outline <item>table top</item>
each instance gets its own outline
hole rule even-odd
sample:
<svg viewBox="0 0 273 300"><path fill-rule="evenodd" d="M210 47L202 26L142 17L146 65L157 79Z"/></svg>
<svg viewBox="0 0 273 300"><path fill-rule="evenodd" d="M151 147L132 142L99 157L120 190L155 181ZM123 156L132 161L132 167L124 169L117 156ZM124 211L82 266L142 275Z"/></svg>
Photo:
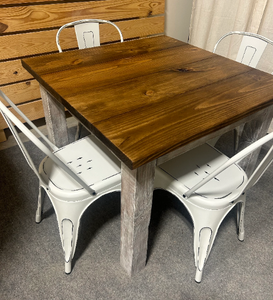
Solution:
<svg viewBox="0 0 273 300"><path fill-rule="evenodd" d="M166 36L148 38L92 48L23 59L22 64L38 81L45 88L59 101L93 133L109 147L129 168L134 169L229 125L273 104L273 76L196 47Z"/></svg>

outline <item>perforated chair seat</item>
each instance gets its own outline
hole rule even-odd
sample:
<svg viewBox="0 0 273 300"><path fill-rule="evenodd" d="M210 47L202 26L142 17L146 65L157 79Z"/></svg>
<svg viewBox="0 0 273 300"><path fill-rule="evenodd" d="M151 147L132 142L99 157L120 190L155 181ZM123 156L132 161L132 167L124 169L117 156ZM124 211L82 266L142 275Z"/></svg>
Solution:
<svg viewBox="0 0 273 300"><path fill-rule="evenodd" d="M204 267L209 255L219 227L225 217L234 206L237 205L237 217L238 237L242 242L244 239L244 214L246 195L244 193L256 183L271 163L273 158L273 145L269 150L267 154L262 161L249 178L237 163L255 150L259 149L263 144L273 139L273 133L271 133L252 144L234 156L229 158L209 144L202 145L156 167L155 184L154 182L155 189L163 189L169 191L179 199L184 205L191 216L194 227L194 254L196 270L195 281L201 282Z"/></svg>
<svg viewBox="0 0 273 300"><path fill-rule="evenodd" d="M157 175L164 178L165 184L169 181L168 189L172 189L175 193L183 194L193 187L203 179L230 159L213 147L207 144L204 144L184 154L162 164L158 166ZM247 181L247 176L238 164L233 164L219 174L213 179L205 184L194 192L199 196L197 197L192 196L190 202L208 208L219 208L224 207L240 194L244 188L243 183Z"/></svg>
<svg viewBox="0 0 273 300"><path fill-rule="evenodd" d="M119 185L121 180L120 173L120 161L101 143L94 136L89 136L61 148L53 153L62 161L68 165L70 169L74 172L89 186L93 188L96 192L96 194L100 194L100 186L103 186L103 191L116 185ZM57 165L47 156L40 165L39 172L44 182L48 185L48 189L55 195L59 195L68 192L71 196L72 201L75 201L75 195L78 201L81 194L84 197L90 197L89 193L77 182Z"/></svg>
<svg viewBox="0 0 273 300"><path fill-rule="evenodd" d="M121 185L120 163L112 153L102 144L93 137L89 136L63 147L53 153L63 162L89 186L95 190L96 194L92 195L53 161L48 156L44 158L39 167L40 183L40 192L38 200L38 206L36 214L36 220L37 224L41 221L44 192L48 194L54 208L56 215L65 258L65 272L70 273L72 268L71 264L75 251L77 242L80 219L85 210L96 200L105 194L116 191L120 191Z"/></svg>
<svg viewBox="0 0 273 300"><path fill-rule="evenodd" d="M39 179L39 188L38 203L35 220L38 224L42 219L43 205L45 194L47 194L54 208L56 214L65 260L65 272L70 274L72 266L72 261L76 247L81 216L90 204L105 194L116 191L120 191L121 185L120 162L104 145L93 136L89 136L61 148L56 147L14 104L0 89L0 95L29 125L37 134L42 139L38 139L0 100L0 111L8 125L18 144L27 162ZM33 162L18 133L16 127L34 143L46 156L40 164L38 170Z"/></svg>

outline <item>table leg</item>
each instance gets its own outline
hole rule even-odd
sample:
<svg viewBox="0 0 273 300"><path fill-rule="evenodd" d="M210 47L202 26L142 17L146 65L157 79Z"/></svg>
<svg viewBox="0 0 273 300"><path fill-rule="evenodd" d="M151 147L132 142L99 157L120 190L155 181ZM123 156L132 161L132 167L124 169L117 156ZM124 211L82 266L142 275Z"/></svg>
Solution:
<svg viewBox="0 0 273 300"><path fill-rule="evenodd" d="M121 264L130 276L144 268L146 263L148 239L148 230L150 219L152 205L155 170L156 161L153 161L134 170L130 170L126 165L122 164L121 207L121 251L120 256Z"/></svg>
<svg viewBox="0 0 273 300"><path fill-rule="evenodd" d="M240 138L238 150L239 151L243 149L249 145L267 134L269 127L273 117L273 107L268 107L264 111L262 115L245 124L242 134ZM260 151L260 150L255 151L240 162L240 166L244 169L248 176L251 175L255 168Z"/></svg>
<svg viewBox="0 0 273 300"><path fill-rule="evenodd" d="M66 119L65 112L63 105L59 102L50 94L47 91L44 87L40 85L40 89L43 105L48 134L50 141L54 143L57 147L61 147L68 144L68 135Z"/></svg>

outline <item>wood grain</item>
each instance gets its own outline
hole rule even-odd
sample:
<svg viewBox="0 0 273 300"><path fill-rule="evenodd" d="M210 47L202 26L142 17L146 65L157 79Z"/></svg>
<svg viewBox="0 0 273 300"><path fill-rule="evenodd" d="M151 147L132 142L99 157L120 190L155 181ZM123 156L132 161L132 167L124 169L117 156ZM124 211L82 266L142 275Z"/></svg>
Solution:
<svg viewBox="0 0 273 300"><path fill-rule="evenodd" d="M130 276L139 271L145 266L147 249L148 229L152 204L153 184L156 160L180 149L196 146L197 142L204 142L215 132L226 130L235 123L236 125L266 110L272 110L273 100L273 76L208 52L164 36L151 38L65 53L24 59L23 64L49 93L41 95L45 104L49 100L61 110L61 103L70 110L80 121L115 153L122 162L121 209L121 263ZM56 115L47 114L55 127L56 125ZM63 128L59 133L59 140L62 140ZM64 114L58 114L57 118L65 119ZM50 131L56 133L58 129L49 127ZM267 118L272 114L267 114Z"/></svg>
<svg viewBox="0 0 273 300"><path fill-rule="evenodd" d="M126 165L122 164L122 182L121 205L121 249L120 256L121 264L130 276L131 276L143 269L146 264L148 234L148 230L150 219L154 186L155 168L155 161L154 161L135 170L130 170Z"/></svg>
<svg viewBox="0 0 273 300"><path fill-rule="evenodd" d="M91 1L37 5L20 6L1 8L0 6L0 19L1 21L0 32L5 33L10 33L34 30L45 28L50 28L59 27L69 22L80 19L89 19L87 18L99 19L118 20L134 18L139 18L164 14L165 6L165 0L150 1L146 0L133 1L129 0L107 0L103 1Z"/></svg>
<svg viewBox="0 0 273 300"><path fill-rule="evenodd" d="M53 100L51 95L45 90L43 86L40 86L40 90L43 101L43 106L45 118L48 130L48 137L57 147L61 147L67 145L69 141L66 121L65 110L63 106L60 103Z"/></svg>
<svg viewBox="0 0 273 300"><path fill-rule="evenodd" d="M66 0L1 0L0 9L2 5L3 6L19 4L38 3L55 2L69 2ZM73 0L71 0L73 1L75 1ZM76 2L77 0L75 0ZM81 1L79 0L77 1Z"/></svg>
<svg viewBox="0 0 273 300"><path fill-rule="evenodd" d="M71 52L62 56L62 60L58 54L22 60L24 64L45 88L92 132L100 138L130 169L135 169L184 146L240 121L273 104L273 79L271 75L173 39L164 36L116 44L110 46ZM96 56L97 63L93 63Z"/></svg>
<svg viewBox="0 0 273 300"><path fill-rule="evenodd" d="M0 87L17 103L36 100L39 92L38 85L29 81L34 78L25 70L21 66L20 58L57 52L57 48L55 42L55 37L59 27L68 22L84 18L94 18L109 19L115 22L120 28L124 36L125 40L154 35L164 34L164 22L165 0L103 0L105 1L94 0L90 1L86 0L2 0L0 4L0 42L1 46L0 59ZM77 44L73 29L67 29L61 33L61 41L64 51L77 49ZM112 26L106 25L101 25L101 40L102 44L116 41L120 38L117 32Z"/></svg>
<svg viewBox="0 0 273 300"><path fill-rule="evenodd" d="M22 66L21 64L21 60L13 60L11 61L5 61L0 63L0 85L8 84L31 79L33 78L30 74L30 73L25 70Z"/></svg>
<svg viewBox="0 0 273 300"><path fill-rule="evenodd" d="M25 102L32 101L36 99L40 99L41 98L39 90L39 83L35 80L29 80L29 81L17 83L1 87L1 90L7 95L8 95L11 100L16 104L24 103Z"/></svg>
<svg viewBox="0 0 273 300"><path fill-rule="evenodd" d="M57 30L49 30L47 31L25 33L14 35L6 35L0 36L1 49L0 56L0 60L4 60L36 55L38 54L54 52L58 52L55 40ZM124 34L124 39L129 39L146 36L146 34L151 35L162 33L164 30L164 17L156 17L154 18L150 18L142 19L142 21L136 20L117 22L116 23ZM64 50L71 49L77 49L77 43L73 27L63 31L60 38L60 42ZM119 35L116 29L112 26L104 23L101 27L101 44L115 41L119 41Z"/></svg>
<svg viewBox="0 0 273 300"><path fill-rule="evenodd" d="M218 137L232 130L242 124L256 122L255 120L263 120L265 115L269 108L265 108L253 114L247 116L229 125L211 133L199 139L189 143L183 147L175 150L165 155L164 155L157 159L157 165L159 165L188 151L203 144L216 137Z"/></svg>
<svg viewBox="0 0 273 300"><path fill-rule="evenodd" d="M180 50L177 54L181 57L180 51L186 51L187 45L186 43L181 44L178 40L172 39L166 44L165 39L150 38L148 39L140 39L137 43L125 42L121 44L119 43L111 44L111 48L105 45L99 47L87 49L83 51L72 51L42 56L44 60L28 58L22 60L22 64L25 69L33 75L38 73L40 77L49 74L57 74L60 72L71 72L70 76L73 74L74 70L81 70L87 73L90 67L94 71L101 69L101 65L106 66L106 71L103 66L104 76L107 72L111 73L109 70L108 62L112 65L120 60L128 61L127 65L131 63L133 59L142 60L144 55L148 55L152 57L154 52L158 53L160 56L160 52L180 46ZM204 53L204 49L199 51L197 47L194 55L197 55L196 61L205 55L200 54L198 59L198 53ZM206 51L206 57L213 57L212 53ZM63 60L67 61L65 66ZM31 65L28 64L29 60L31 61Z"/></svg>

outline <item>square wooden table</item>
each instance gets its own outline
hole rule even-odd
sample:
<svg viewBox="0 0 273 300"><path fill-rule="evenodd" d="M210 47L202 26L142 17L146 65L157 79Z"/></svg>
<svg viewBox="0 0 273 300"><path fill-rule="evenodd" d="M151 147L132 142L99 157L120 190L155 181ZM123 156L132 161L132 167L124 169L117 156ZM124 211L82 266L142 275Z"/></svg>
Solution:
<svg viewBox="0 0 273 300"><path fill-rule="evenodd" d="M121 263L130 275L140 270L145 266L146 260L148 232L152 202L154 177L156 165L199 145L246 122L247 135L245 143L252 142L266 133L272 117L273 91L273 76L166 36L154 37L92 48L23 59L22 64L40 83L45 113L50 138L58 147L68 143L64 107L73 115L92 133L96 136L121 160L122 170L121 215ZM251 169L256 157L252 157L247 166Z"/></svg>

